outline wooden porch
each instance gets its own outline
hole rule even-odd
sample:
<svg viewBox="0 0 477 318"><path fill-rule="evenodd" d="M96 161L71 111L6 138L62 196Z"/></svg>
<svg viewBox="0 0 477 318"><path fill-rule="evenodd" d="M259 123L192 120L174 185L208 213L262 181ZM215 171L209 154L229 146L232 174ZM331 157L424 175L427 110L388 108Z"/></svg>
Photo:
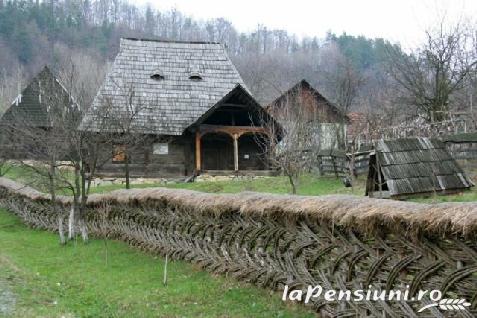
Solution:
<svg viewBox="0 0 477 318"><path fill-rule="evenodd" d="M249 134L254 136L259 135L266 136L270 140L268 131L264 127L244 126L233 126L215 125L201 124L195 132L195 168L197 174L203 173L207 171L210 174L218 175L220 174L225 175L236 174L240 171L239 140L244 135ZM204 169L203 160L203 147L202 143L203 137L208 134L222 134L231 138L233 145L233 169ZM271 169L246 169L247 173L250 173L258 171L268 171ZM258 147L263 147L264 152L268 150L268 147L264 147L256 142ZM223 158L227 158L225 152ZM221 151L226 151L226 148Z"/></svg>

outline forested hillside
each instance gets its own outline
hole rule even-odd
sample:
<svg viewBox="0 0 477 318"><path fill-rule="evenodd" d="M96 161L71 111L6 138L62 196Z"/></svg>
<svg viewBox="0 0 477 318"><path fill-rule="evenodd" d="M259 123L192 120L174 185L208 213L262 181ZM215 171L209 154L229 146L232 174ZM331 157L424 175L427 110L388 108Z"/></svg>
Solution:
<svg viewBox="0 0 477 318"><path fill-rule="evenodd" d="M267 103L300 79L305 78L328 98L345 110L387 111L394 108L400 96L395 80L390 72L389 51L396 53L402 58L406 58L397 44L392 44L383 39L371 39L343 34L339 35L330 33L324 38L300 38L283 30L271 30L259 24L253 33L240 33L227 19L219 18L208 21L196 20L175 10L160 12L150 7L138 7L123 0L0 0L0 102L3 109L26 83L28 79L46 63L56 69L60 68L66 59L80 60L85 78L92 72L102 77L107 66L107 61L111 61L117 53L120 37L141 37L174 40L189 40L212 41L224 43L243 78L256 97L263 103ZM99 85L100 80L96 80L92 85Z"/></svg>

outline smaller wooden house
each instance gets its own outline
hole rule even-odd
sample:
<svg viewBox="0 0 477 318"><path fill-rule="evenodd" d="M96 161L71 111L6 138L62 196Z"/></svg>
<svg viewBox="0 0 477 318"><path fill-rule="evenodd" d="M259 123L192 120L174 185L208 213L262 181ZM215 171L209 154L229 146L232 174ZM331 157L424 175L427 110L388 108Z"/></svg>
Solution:
<svg viewBox="0 0 477 318"><path fill-rule="evenodd" d="M286 129L288 118L299 117L310 124L310 128L316 131L316 138L320 138L320 149L345 149L346 143L346 129L349 118L339 108L328 100L307 81L303 79L288 90L278 97L266 107L267 111Z"/></svg>
<svg viewBox="0 0 477 318"><path fill-rule="evenodd" d="M380 140L376 145L375 150L370 156L369 170L365 194L371 197L390 198L400 198L418 194L448 194L462 191L470 188L474 185L447 150L443 142L435 139L421 138L412 138L408 139Z"/></svg>
<svg viewBox="0 0 477 318"><path fill-rule="evenodd" d="M0 150L5 157L12 159L42 159L42 154L41 145L39 140L46 141L52 133L55 127L58 127L57 123L62 123L67 113L70 118L79 119L79 108L67 90L60 82L49 68L46 65L29 83L15 99L5 112L0 119Z"/></svg>

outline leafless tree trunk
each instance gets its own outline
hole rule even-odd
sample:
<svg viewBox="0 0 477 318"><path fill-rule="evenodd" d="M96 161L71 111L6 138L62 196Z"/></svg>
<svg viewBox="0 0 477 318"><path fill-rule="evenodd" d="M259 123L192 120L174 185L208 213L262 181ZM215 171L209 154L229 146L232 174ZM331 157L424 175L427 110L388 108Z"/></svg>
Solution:
<svg viewBox="0 0 477 318"><path fill-rule="evenodd" d="M48 178L49 182L49 192L51 197L53 212L57 216L58 220L58 229L61 246L62 245L66 244L63 225L63 214L57 203L56 192L56 161L53 156L51 163L50 161Z"/></svg>
<svg viewBox="0 0 477 318"><path fill-rule="evenodd" d="M126 143L125 148L125 180L126 184L125 185L126 189L130 189L130 169L129 162L130 158L129 151L130 148Z"/></svg>

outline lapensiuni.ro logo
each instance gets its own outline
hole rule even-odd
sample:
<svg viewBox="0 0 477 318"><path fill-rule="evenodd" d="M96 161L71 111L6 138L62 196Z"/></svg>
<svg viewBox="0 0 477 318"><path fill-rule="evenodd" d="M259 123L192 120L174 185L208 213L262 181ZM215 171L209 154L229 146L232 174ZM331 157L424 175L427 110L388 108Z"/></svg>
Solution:
<svg viewBox="0 0 477 318"><path fill-rule="evenodd" d="M336 290L330 289L325 291L322 286L318 285L314 286L308 286L306 290L295 289L291 291L287 284L283 290L282 301L288 300L308 303L313 299L318 300L321 296L326 301L332 302L341 301L355 302L370 301L420 301L427 300L427 303L417 311L422 312L433 307L436 307L444 311L449 311L466 310L471 304L464 299L443 298L443 293L439 290L419 290L415 296L410 296L409 285L403 290L382 290L374 288L371 284L367 289L345 290Z"/></svg>

